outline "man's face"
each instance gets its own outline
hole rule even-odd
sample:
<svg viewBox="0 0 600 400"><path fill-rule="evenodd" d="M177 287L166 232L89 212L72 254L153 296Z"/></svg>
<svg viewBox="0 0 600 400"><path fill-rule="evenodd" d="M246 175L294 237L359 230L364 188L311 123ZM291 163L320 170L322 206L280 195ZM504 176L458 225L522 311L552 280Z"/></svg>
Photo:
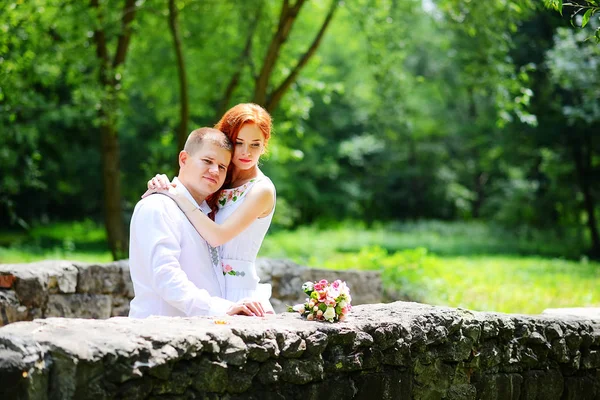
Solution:
<svg viewBox="0 0 600 400"><path fill-rule="evenodd" d="M198 202L202 202L209 195L217 191L223 185L231 158L231 153L227 150L206 140L201 147L192 154L182 151L179 156L180 171L179 178L192 195Z"/></svg>

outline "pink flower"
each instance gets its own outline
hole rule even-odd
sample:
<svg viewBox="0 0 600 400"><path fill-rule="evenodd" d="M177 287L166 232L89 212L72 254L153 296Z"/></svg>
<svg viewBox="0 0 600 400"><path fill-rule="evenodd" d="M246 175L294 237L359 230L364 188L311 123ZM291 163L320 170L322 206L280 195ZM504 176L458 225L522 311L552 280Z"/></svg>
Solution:
<svg viewBox="0 0 600 400"><path fill-rule="evenodd" d="M335 306L336 302L334 298L330 297L327 297L324 302L328 306Z"/></svg>
<svg viewBox="0 0 600 400"><path fill-rule="evenodd" d="M328 285L328 281L324 279L323 279L319 281L319 283L325 286Z"/></svg>
<svg viewBox="0 0 600 400"><path fill-rule="evenodd" d="M338 289L341 283L341 281L340 280L336 280L332 283L332 287L336 289Z"/></svg>
<svg viewBox="0 0 600 400"><path fill-rule="evenodd" d="M223 271L226 273L230 272L234 269L228 264L223 266Z"/></svg>
<svg viewBox="0 0 600 400"><path fill-rule="evenodd" d="M324 289L324 285L321 283L315 283L313 287L314 290L319 291L323 290Z"/></svg>

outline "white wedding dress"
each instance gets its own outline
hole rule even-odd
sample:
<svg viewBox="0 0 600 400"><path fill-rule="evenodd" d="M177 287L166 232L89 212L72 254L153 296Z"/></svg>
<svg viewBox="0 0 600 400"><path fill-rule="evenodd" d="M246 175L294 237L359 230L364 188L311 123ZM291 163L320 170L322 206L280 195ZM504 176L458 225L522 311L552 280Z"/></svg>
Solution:
<svg viewBox="0 0 600 400"><path fill-rule="evenodd" d="M271 284L260 284L255 265L256 258L264 238L269 228L273 217L275 205L268 216L257 219L245 230L231 240L220 246L221 263L226 284L226 299L235 302L248 297L255 298L261 301L266 311L274 311L269 300L271 296ZM256 183L265 179L272 185L270 179L263 174L241 186L229 189L224 189L219 199L218 205L219 209L214 220L220 225L233 214L243 202L247 194Z"/></svg>

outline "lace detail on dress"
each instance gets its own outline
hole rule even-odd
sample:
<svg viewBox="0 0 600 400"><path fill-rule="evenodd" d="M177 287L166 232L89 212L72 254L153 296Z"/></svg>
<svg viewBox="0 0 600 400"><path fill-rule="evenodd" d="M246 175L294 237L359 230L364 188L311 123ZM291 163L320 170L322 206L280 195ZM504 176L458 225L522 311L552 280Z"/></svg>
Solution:
<svg viewBox="0 0 600 400"><path fill-rule="evenodd" d="M253 183L257 181L257 178L254 178L246 183L238 187L229 189L224 189L219 197L218 203L218 207L222 208L228 205L235 203L241 199L242 199L245 194L252 185Z"/></svg>

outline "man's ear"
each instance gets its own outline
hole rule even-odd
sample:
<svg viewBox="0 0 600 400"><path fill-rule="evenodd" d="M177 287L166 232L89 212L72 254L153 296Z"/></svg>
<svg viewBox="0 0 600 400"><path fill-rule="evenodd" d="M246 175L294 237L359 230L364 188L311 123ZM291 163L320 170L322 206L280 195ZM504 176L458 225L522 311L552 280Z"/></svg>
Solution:
<svg viewBox="0 0 600 400"><path fill-rule="evenodd" d="M179 165L181 169L184 165L185 165L189 158L189 154L184 150L181 150L179 154Z"/></svg>

